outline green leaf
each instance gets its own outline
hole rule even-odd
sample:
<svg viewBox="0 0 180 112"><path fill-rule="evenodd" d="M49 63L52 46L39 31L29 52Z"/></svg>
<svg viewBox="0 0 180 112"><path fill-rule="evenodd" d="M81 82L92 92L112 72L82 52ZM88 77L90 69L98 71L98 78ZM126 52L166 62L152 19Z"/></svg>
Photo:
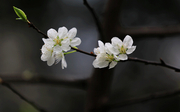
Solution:
<svg viewBox="0 0 180 112"><path fill-rule="evenodd" d="M13 7L13 8L16 14L19 18L16 18L16 20L22 20L26 22L28 22L26 14L20 9L14 6Z"/></svg>

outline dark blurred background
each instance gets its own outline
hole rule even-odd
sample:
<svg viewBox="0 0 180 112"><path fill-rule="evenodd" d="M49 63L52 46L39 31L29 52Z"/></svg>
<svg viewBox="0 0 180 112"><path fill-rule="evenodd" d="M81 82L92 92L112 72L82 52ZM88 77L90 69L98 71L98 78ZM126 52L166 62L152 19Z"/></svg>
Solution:
<svg viewBox="0 0 180 112"><path fill-rule="evenodd" d="M41 52L40 50L43 44L42 40L43 36L39 34L33 29L29 28L27 24L21 21L15 21L17 17L13 10L13 6L20 8L27 14L28 19L38 27L42 31L46 33L48 29L53 28L57 30L60 26L65 26L69 29L75 26L78 30L77 36L81 38L82 42L78 48L88 52L91 52L97 46L98 32L93 19L88 9L83 4L83 0L12 0L0 0L0 72L1 76L15 77L40 76L58 79L66 78L75 79L84 79L90 77L93 70L92 61L93 63L94 58L80 53L76 53L66 56L68 67L62 71L60 63L50 67L44 62L40 60ZM118 63L115 69L115 75L113 80L112 89L110 97L110 102L123 101L127 99L134 98L156 92L169 91L180 88L180 74L171 70L165 68L133 62L127 62L125 63ZM123 0L121 12L119 20L121 25L124 27L132 28L143 26L160 26L160 27L180 24L180 0ZM55 86L50 85L18 84L12 84L12 86L29 99L50 112L83 112L85 102L86 92L82 90L78 89L67 88L59 85ZM160 57L166 62L177 67L180 67L180 35L174 35L172 36L157 36L139 37L133 38L134 43L137 47L136 51L131 56L137 57L149 60L159 61ZM180 99L178 95L175 96L161 99L153 100L128 106L118 108L110 111L111 112L180 112ZM0 86L0 112L37 112L34 108L22 100L8 89L3 86ZM96 12L101 20L103 19L103 13L107 0L87 0Z"/></svg>

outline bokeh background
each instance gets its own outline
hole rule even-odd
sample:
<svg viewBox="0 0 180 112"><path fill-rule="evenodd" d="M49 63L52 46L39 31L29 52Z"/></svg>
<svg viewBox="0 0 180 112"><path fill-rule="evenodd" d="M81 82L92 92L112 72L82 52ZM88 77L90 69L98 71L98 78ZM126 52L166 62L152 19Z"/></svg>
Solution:
<svg viewBox="0 0 180 112"><path fill-rule="evenodd" d="M33 29L29 28L27 24L21 21L15 21L17 17L13 10L13 6L23 9L27 15L28 19L38 27L42 31L46 33L48 29L53 28L57 30L60 26L65 26L69 29L75 26L78 30L77 36L81 38L82 43L78 48L88 52L91 52L97 46L98 32L92 16L87 8L83 4L83 0L0 0L0 76L7 77L24 77L24 75L37 76L59 79L63 78L78 79L84 79L90 77L93 70L92 62L95 58L80 53L76 53L66 56L68 67L62 71L60 63L50 67L44 62L40 60L41 52L40 50L43 44L42 40L43 36L39 34ZM180 85L180 73L165 68L133 62L127 62L125 63L119 63L116 67L110 97L110 102L123 101L127 99L134 98L156 92L167 91L178 89ZM143 26L164 26L180 24L180 0L123 0L119 21L123 27L133 28ZM82 90L69 88L58 85L56 86L39 84L11 84L14 88L26 97L45 109L51 112L83 112L85 104L86 92ZM137 49L131 56L137 57L149 60L159 61L160 57L166 62L176 67L180 67L180 35L176 34L171 36L157 36L133 37L134 45L137 45ZM153 100L128 106L118 108L110 111L111 112L180 112L180 99L178 95L176 96L160 99ZM36 110L17 96L4 86L0 86L0 112L37 112ZM88 0L89 3L98 15L99 19L103 20L103 13L107 0Z"/></svg>

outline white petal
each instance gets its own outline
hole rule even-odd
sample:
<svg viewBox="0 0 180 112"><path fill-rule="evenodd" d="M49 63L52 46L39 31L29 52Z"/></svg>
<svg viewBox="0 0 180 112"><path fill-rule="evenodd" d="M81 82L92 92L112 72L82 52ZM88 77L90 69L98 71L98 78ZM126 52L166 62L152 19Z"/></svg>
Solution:
<svg viewBox="0 0 180 112"><path fill-rule="evenodd" d="M67 64L64 56L62 59L62 69L67 68Z"/></svg>
<svg viewBox="0 0 180 112"><path fill-rule="evenodd" d="M67 51L71 49L70 44L70 40L68 39L66 39L61 42L62 45L61 46L63 51Z"/></svg>
<svg viewBox="0 0 180 112"><path fill-rule="evenodd" d="M92 64L93 64L94 68L98 68L98 61L99 60L95 59Z"/></svg>
<svg viewBox="0 0 180 112"><path fill-rule="evenodd" d="M55 58L55 64L58 64L61 60L63 58L57 57L59 58Z"/></svg>
<svg viewBox="0 0 180 112"><path fill-rule="evenodd" d="M109 70L110 69L116 66L114 65L117 65L117 63L118 62L112 61L109 66Z"/></svg>
<svg viewBox="0 0 180 112"><path fill-rule="evenodd" d="M113 37L111 40L113 46L116 48L119 46L122 46L122 41L117 37ZM117 47L117 45L118 45L118 46Z"/></svg>
<svg viewBox="0 0 180 112"><path fill-rule="evenodd" d="M77 46L81 44L81 39L77 37L73 39L72 38L71 45L73 47Z"/></svg>
<svg viewBox="0 0 180 112"><path fill-rule="evenodd" d="M132 46L133 42L132 38L130 37L132 36L126 35L125 39L124 37L123 43L126 48L130 48Z"/></svg>
<svg viewBox="0 0 180 112"><path fill-rule="evenodd" d="M42 61L46 61L49 60L50 56L51 58L51 52L48 52L44 53L41 55L41 59Z"/></svg>
<svg viewBox="0 0 180 112"><path fill-rule="evenodd" d="M52 66L54 64L55 60L55 58L51 56L49 59L48 61L47 59L47 64L48 66Z"/></svg>
<svg viewBox="0 0 180 112"><path fill-rule="evenodd" d="M119 53L118 49L116 49L112 46L113 45L109 43L105 43L106 52L109 54L115 54L115 55L119 54Z"/></svg>
<svg viewBox="0 0 180 112"><path fill-rule="evenodd" d="M117 57L118 59L119 60L127 60L128 58L126 54L121 54Z"/></svg>
<svg viewBox="0 0 180 112"><path fill-rule="evenodd" d="M48 37L54 40L58 35L57 31L51 28L51 30L50 28L47 32Z"/></svg>
<svg viewBox="0 0 180 112"><path fill-rule="evenodd" d="M67 33L68 31L66 27L60 27L58 30L58 34L60 38L63 38L67 36Z"/></svg>
<svg viewBox="0 0 180 112"><path fill-rule="evenodd" d="M109 62L108 61L104 61L100 62L97 58L93 61L93 64L94 68L103 68L108 66Z"/></svg>
<svg viewBox="0 0 180 112"><path fill-rule="evenodd" d="M67 38L73 39L76 35L77 33L77 29L75 28L71 28L73 29L70 29L67 36L69 37Z"/></svg>
<svg viewBox="0 0 180 112"><path fill-rule="evenodd" d="M41 52L44 53L48 51L46 46L48 45L43 45L41 49Z"/></svg>
<svg viewBox="0 0 180 112"><path fill-rule="evenodd" d="M45 44L49 44L53 46L54 45L54 41L50 38L47 39L43 38L42 39Z"/></svg>
<svg viewBox="0 0 180 112"><path fill-rule="evenodd" d="M99 68L104 68L108 66L109 64L109 62L108 61L105 61L98 63Z"/></svg>
<svg viewBox="0 0 180 112"><path fill-rule="evenodd" d="M94 52L97 56L100 52L99 46L98 48L94 48Z"/></svg>
<svg viewBox="0 0 180 112"><path fill-rule="evenodd" d="M55 52L62 52L62 50L61 46L57 45L56 45L53 50Z"/></svg>
<svg viewBox="0 0 180 112"><path fill-rule="evenodd" d="M99 48L101 53L105 53L105 47L103 42L99 40L98 42Z"/></svg>
<svg viewBox="0 0 180 112"><path fill-rule="evenodd" d="M134 53L134 51L136 48L136 46L132 46L131 48L127 48L129 49L125 52L128 54L131 54L133 51Z"/></svg>
<svg viewBox="0 0 180 112"><path fill-rule="evenodd" d="M55 60L55 64L58 64L62 58L63 52L55 52L54 54Z"/></svg>

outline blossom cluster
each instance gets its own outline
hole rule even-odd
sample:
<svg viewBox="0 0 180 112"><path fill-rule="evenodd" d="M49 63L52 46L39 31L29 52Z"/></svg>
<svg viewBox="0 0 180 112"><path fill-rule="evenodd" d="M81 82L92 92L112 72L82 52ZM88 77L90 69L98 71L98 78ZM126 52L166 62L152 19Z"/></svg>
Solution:
<svg viewBox="0 0 180 112"><path fill-rule="evenodd" d="M44 44L41 49L42 54L41 56L41 60L43 61L47 61L47 65L50 66L54 64L54 63L56 64L60 62L61 60L62 69L66 68L67 66L67 64L65 58L65 54L68 54L68 51L71 50L71 47L75 47L81 44L81 39L77 37L75 37L77 33L77 29L75 28L73 28L68 31L66 27L61 27L58 29L58 33L55 29L52 29L52 28L47 31L47 36L50 37L46 39L44 38L42 39L44 43Z"/></svg>
<svg viewBox="0 0 180 112"><path fill-rule="evenodd" d="M57 32L55 29L50 28L47 32L48 39L43 38L42 41L43 39L44 44L41 49L42 53L41 58L42 61L47 61L47 65L50 66L54 64L55 63L56 64L60 62L61 60L62 69L66 68L67 66L66 60L65 59L65 55L68 54L73 53L73 51L68 51L71 50L71 47L76 48L78 47L75 47L81 44L81 39L77 37L76 38L77 30L76 28L73 28L68 31L66 27L60 27ZM98 43L99 47L93 49L96 56L96 58L93 62L93 66L96 68L101 68L108 67L109 65L109 69L110 69L116 66L118 61L123 60L127 60L128 58L127 54L131 54L136 48L136 46L133 46L133 39L130 37L132 36L127 35L122 42L118 37L114 37L111 39L111 43L108 42L104 44L103 42L99 40Z"/></svg>
<svg viewBox="0 0 180 112"><path fill-rule="evenodd" d="M127 35L122 42L118 37L114 37L111 39L111 43L105 43L105 44L101 41L99 39L98 43L99 47L98 48L94 48L94 53L97 55L95 60L93 62L93 66L96 68L103 68L108 66L109 64L109 69L114 68L118 61L122 60L126 60L128 59L127 54L131 54L136 48L136 46L131 46L133 45L133 41L131 37L132 36Z"/></svg>

